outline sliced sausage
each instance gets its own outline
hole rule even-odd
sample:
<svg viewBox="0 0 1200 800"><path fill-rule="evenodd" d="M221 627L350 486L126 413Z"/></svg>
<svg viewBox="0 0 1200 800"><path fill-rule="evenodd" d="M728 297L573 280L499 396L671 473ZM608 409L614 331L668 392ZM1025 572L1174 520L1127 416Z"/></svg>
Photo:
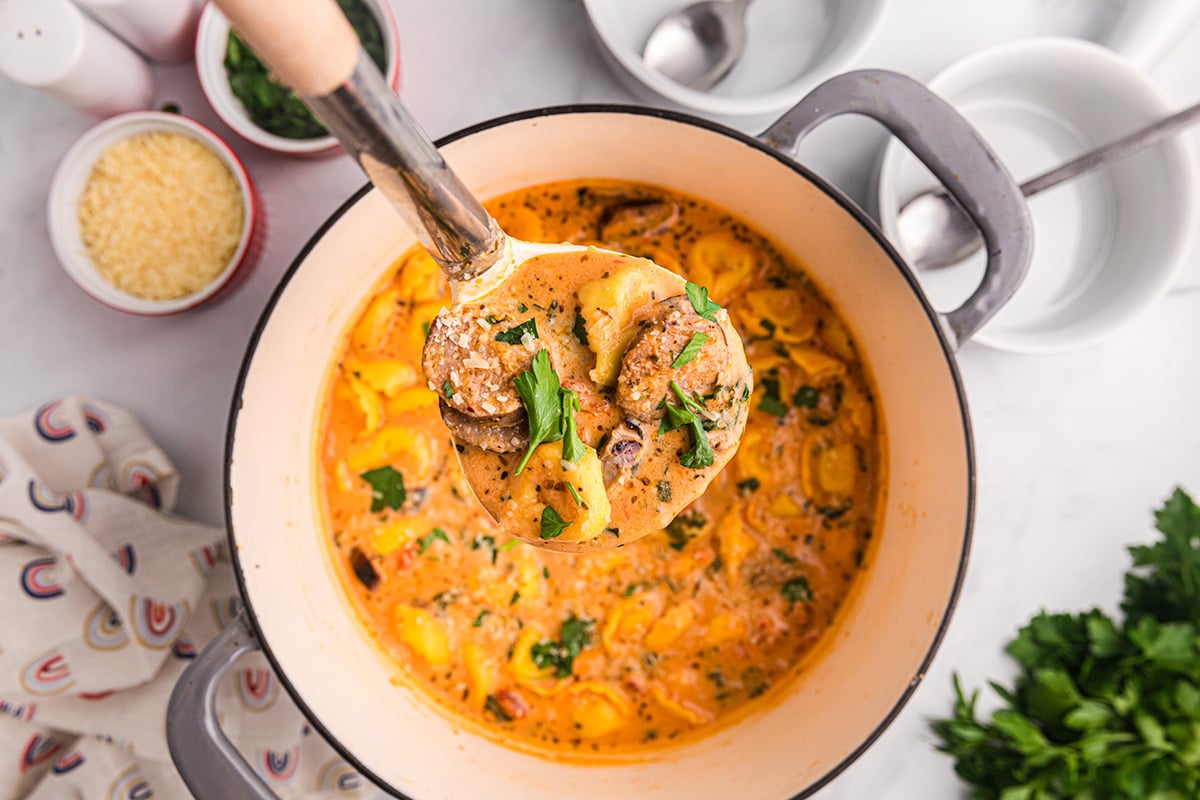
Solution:
<svg viewBox="0 0 1200 800"><path fill-rule="evenodd" d="M431 325L423 351L423 370L431 389L439 393L445 405L464 415L495 420L524 410L514 384L515 377L528 368L537 349L536 340L510 342L497 340L497 335L510 331L530 317L519 313L515 307L507 311L480 304L470 304L442 310Z"/></svg>
<svg viewBox="0 0 1200 800"><path fill-rule="evenodd" d="M473 417L450 408L443 398L440 407L442 419L456 442L475 446L490 452L503 453L511 453L524 451L529 443L527 419L524 410L499 417L487 418Z"/></svg>
<svg viewBox="0 0 1200 800"><path fill-rule="evenodd" d="M731 368L731 357L723 330L718 324L698 315L685 295L658 301L623 355L617 386L617 402L629 416L642 421L654 421L662 418L664 412L660 405L664 399L678 406L679 401L670 387L672 381L676 381L686 394L710 395L719 384L721 377ZM704 334L707 338L696 355L688 362L678 367L672 366L696 333Z"/></svg>

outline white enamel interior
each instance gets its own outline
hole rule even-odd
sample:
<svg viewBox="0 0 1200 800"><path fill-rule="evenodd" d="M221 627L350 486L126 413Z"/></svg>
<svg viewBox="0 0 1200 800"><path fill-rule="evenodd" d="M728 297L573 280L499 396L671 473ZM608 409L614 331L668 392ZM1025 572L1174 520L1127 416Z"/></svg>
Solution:
<svg viewBox="0 0 1200 800"><path fill-rule="evenodd" d="M396 671L359 626L329 562L313 489L318 416L328 362L364 297L414 239L377 191L359 200L320 237L286 287L262 330L248 368L231 442L231 517L247 598L287 683L321 726L364 767L411 798L498 798L699 797L782 798L809 789L872 737L915 684L953 599L968 530L972 491L964 414L951 370L933 324L902 273L858 221L825 192L769 155L714 130L644 115L595 111L514 121L472 134L442 149L458 174L482 198L547 180L589 177L625 178L664 185L718 202L766 231L803 262L849 323L875 374L888 441L888 498L870 565L835 629L829 651L806 666L778 704L716 734L652 759L600 767L547 761L500 746L456 725L395 681Z"/></svg>

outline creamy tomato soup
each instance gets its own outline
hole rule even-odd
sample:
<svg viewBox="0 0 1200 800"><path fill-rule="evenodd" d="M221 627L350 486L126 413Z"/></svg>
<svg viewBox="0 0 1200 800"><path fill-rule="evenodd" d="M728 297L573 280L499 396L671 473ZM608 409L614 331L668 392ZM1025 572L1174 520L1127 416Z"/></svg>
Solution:
<svg viewBox="0 0 1200 800"><path fill-rule="evenodd" d="M421 250L406 254L368 303L338 352L324 411L318 481L333 555L366 630L397 663L410 684L447 712L509 745L556 755L638 753L705 734L769 701L827 632L866 558L882 502L882 436L868 373L844 324L797 264L746 223L710 203L656 187L605 179L541 185L493 199L488 208L511 235L534 241L571 241L643 256L708 289L738 327L754 375L752 394L744 399L745 429L735 456L698 498L651 536L613 551L573 555L546 551L505 535L472 494L439 411L438 397L421 376L421 354L430 325L450 297L438 266ZM669 470L653 484L665 504L679 490L680 475Z"/></svg>

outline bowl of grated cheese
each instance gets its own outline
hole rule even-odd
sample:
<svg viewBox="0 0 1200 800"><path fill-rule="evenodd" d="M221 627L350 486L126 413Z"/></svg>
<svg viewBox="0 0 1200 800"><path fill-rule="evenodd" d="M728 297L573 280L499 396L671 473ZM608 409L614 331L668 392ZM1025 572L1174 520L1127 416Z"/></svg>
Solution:
<svg viewBox="0 0 1200 800"><path fill-rule="evenodd" d="M177 114L149 111L118 115L89 130L67 151L52 180L48 203L48 226L53 247L66 273L90 296L117 310L143 315L165 315L187 310L226 293L248 272L259 250L262 226L255 191L246 170L232 150L206 127Z"/></svg>

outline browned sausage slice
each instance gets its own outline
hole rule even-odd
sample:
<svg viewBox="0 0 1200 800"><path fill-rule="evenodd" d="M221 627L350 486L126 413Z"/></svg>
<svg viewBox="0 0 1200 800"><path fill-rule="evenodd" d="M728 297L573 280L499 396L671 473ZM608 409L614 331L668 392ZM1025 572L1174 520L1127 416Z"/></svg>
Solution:
<svg viewBox="0 0 1200 800"><path fill-rule="evenodd" d="M623 356L617 384L617 402L629 416L642 421L660 420L664 413L661 404L663 400L679 404L669 384L675 380L686 394L711 395L731 366L731 357L723 330L718 324L699 315L685 295L659 301L651 314L642 321L641 327ZM671 366L696 334L703 334L706 338L698 353L688 362L676 367Z"/></svg>

